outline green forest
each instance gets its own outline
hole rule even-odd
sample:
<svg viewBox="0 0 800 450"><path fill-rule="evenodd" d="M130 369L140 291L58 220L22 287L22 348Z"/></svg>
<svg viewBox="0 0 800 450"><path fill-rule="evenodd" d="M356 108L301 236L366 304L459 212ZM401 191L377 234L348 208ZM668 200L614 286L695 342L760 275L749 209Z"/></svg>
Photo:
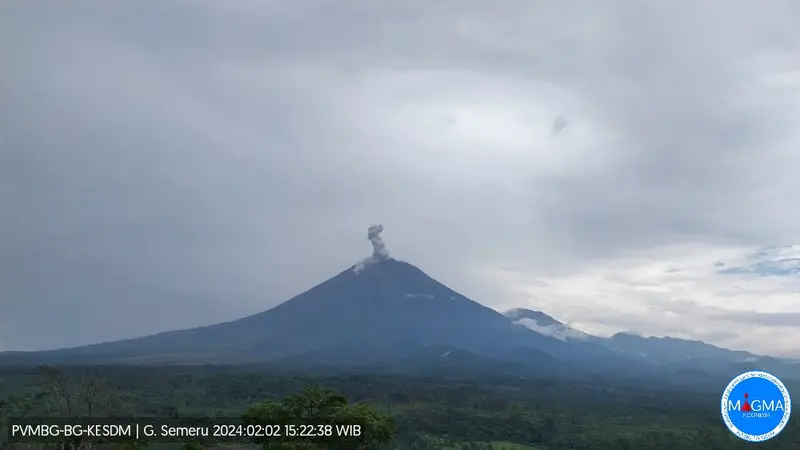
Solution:
<svg viewBox="0 0 800 450"><path fill-rule="evenodd" d="M731 435L722 422L717 408L721 389L681 387L653 381L561 379L516 376L416 375L394 375L323 373L294 373L255 367L116 367L0 369L0 448L77 448L120 447L174 448L233 447L299 449L354 449L661 450L724 450L753 448L754 444L743 442ZM328 417L368 424L369 434L359 441L337 441L218 443L190 439L181 443L96 444L91 442L41 443L8 443L10 417L233 417L255 421L272 417ZM796 415L780 436L757 446L763 449L800 450L800 415Z"/></svg>

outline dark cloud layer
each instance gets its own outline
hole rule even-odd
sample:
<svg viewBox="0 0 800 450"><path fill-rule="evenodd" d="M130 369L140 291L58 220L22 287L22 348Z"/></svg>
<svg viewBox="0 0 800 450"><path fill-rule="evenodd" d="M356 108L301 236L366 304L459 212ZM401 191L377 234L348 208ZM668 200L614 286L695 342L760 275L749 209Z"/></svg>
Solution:
<svg viewBox="0 0 800 450"><path fill-rule="evenodd" d="M0 328L0 349L74 345L220 321L267 309L364 258L371 250L362 235L367 224L382 222L392 254L415 264L475 299L500 308L515 301L495 278L475 275L482 267L522 267L533 280L567 276L621 255L695 242L724 246L762 246L800 242L798 127L798 2L705 1L701 4L648 1L508 2L503 8L484 2L183 1L142 4L131 2L9 1L0 6ZM636 309L619 303L616 326L635 321ZM552 137L553 122L563 114L570 124ZM800 312L796 291L790 291L789 312ZM696 323L684 331L700 333Z"/></svg>

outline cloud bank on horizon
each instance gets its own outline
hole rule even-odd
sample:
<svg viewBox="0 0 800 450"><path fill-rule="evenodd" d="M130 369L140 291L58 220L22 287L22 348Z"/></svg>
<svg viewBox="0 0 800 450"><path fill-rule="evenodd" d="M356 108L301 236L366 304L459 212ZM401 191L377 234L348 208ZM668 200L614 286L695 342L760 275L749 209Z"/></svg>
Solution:
<svg viewBox="0 0 800 450"><path fill-rule="evenodd" d="M68 3L8 2L0 16L0 56L4 62L0 95L0 349L34 349L78 345L224 321L262 311L343 270L363 255L362 225L378 215L393 230L392 251L467 296L500 310L521 307L542 310L587 332L610 334L619 330L702 339L715 344L770 354L798 353L790 343L800 341L800 288L795 244L800 243L800 175L800 43L795 32L800 2L707 1L702 8L679 2L582 2L578 8L543 2L511 2L503 8L473 0L355 2L160 2L147 5L80 0Z"/></svg>
<svg viewBox="0 0 800 450"><path fill-rule="evenodd" d="M530 303L561 319L570 321L571 327L599 336L609 336L621 331L647 336L668 336L689 339L698 339L731 349L754 349L758 352L779 355L797 355L797 343L789 338L800 325L800 313L786 307L793 305L800 290L800 278L795 273L764 271L763 267L786 266L785 260L779 257L795 254L789 246L750 250L737 247L706 246L696 243L689 245L661 248L656 257L644 251L596 263L566 276L533 278L526 272L508 268L494 269L493 278L503 279L516 290L516 296L528 298ZM724 267L729 265L736 270L729 272ZM752 342L765 342L760 347ZM581 305L579 312L574 305Z"/></svg>

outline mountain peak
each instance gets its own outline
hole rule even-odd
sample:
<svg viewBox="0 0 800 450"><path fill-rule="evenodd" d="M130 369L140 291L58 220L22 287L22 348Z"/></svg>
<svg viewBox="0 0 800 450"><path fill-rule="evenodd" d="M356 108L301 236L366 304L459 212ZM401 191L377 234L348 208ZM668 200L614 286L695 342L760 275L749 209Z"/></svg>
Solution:
<svg viewBox="0 0 800 450"><path fill-rule="evenodd" d="M513 308L503 314L516 325L532 330L538 333L564 341L583 341L592 340L593 337L581 331L572 328L548 315L543 312L522 308Z"/></svg>
<svg viewBox="0 0 800 450"><path fill-rule="evenodd" d="M502 313L512 321L523 319L529 319L534 320L541 326L550 326L554 325L559 326L563 326L565 325L552 317L541 311L522 308L515 308Z"/></svg>
<svg viewBox="0 0 800 450"><path fill-rule="evenodd" d="M355 264L349 268L356 272L366 271L367 269L374 268L378 269L381 268L396 267L400 267L411 268L419 270L419 269L412 265L403 261L401 261L391 257L388 258L371 262L365 265L361 263Z"/></svg>
<svg viewBox="0 0 800 450"><path fill-rule="evenodd" d="M333 278L332 281L341 277L348 279L364 282L371 280L376 281L381 280L394 283L399 282L411 283L412 285L417 283L441 285L422 270L412 264L392 258L388 258L383 260L374 261L364 265L357 264Z"/></svg>
<svg viewBox="0 0 800 450"><path fill-rule="evenodd" d="M627 331L624 331L616 333L609 338L611 339L645 339L645 337L639 334L633 332Z"/></svg>

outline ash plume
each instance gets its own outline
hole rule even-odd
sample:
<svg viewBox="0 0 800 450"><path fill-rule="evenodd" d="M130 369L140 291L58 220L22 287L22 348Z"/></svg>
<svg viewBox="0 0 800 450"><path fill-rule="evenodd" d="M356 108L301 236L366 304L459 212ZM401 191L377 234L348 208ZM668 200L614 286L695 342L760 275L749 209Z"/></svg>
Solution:
<svg viewBox="0 0 800 450"><path fill-rule="evenodd" d="M382 225L373 225L368 230L368 240L372 243L373 247L373 252L372 259L375 261L379 261L384 260L389 258L389 253L382 238L381 238L380 234L384 229Z"/></svg>
<svg viewBox="0 0 800 450"><path fill-rule="evenodd" d="M373 251L372 255L366 258L354 266L354 271L358 272L368 265L376 262L383 261L389 258L389 253L383 240L379 234L385 229L381 224L375 225L369 227L367 237L373 247Z"/></svg>

